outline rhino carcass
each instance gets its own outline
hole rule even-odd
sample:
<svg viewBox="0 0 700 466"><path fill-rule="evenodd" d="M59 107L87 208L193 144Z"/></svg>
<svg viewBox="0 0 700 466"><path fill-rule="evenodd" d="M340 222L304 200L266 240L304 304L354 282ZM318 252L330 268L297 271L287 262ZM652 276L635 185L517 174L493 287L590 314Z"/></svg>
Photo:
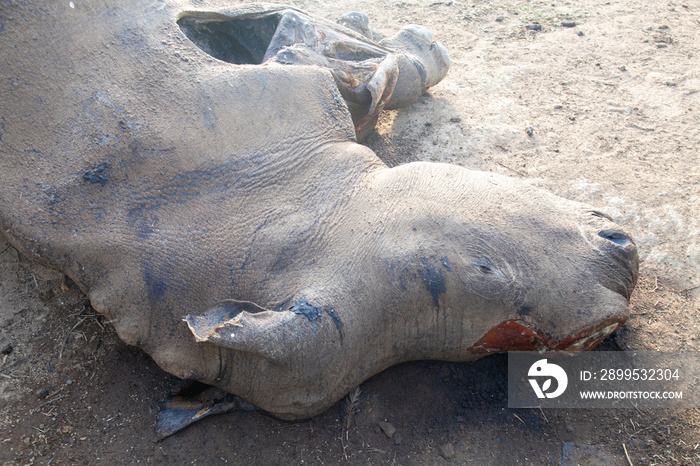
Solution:
<svg viewBox="0 0 700 466"><path fill-rule="evenodd" d="M355 128L343 96L364 107L355 123L390 100L384 92L393 79L397 92L423 92L428 73L411 59L396 59L372 85L372 72L346 89L333 66L289 66L277 60L241 65L211 57L205 37L222 24L195 24L198 19L227 20L229 12L193 13L173 2L131 1L107 8L88 2L32 2L3 7L0 74L0 224L6 237L26 255L65 272L87 293L94 307L110 319L122 339L147 351L162 368L178 376L217 385L286 420L320 414L364 379L398 362L419 359L468 360L493 351L539 349L588 349L626 321L628 301L636 280L638 263L634 242L605 215L583 204L568 201L509 178L444 164L414 163L389 169L372 151L355 142ZM403 65L418 81L396 79L393 66L401 75ZM424 46L438 57L444 54L425 37Z"/></svg>

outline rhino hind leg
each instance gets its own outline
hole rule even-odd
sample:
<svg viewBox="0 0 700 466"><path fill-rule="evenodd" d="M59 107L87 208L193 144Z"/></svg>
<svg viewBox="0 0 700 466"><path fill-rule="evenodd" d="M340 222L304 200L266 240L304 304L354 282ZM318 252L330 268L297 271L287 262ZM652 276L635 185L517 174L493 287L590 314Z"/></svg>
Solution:
<svg viewBox="0 0 700 466"><path fill-rule="evenodd" d="M193 43L208 54L220 60L239 65L258 65L269 63L288 65L314 65L328 69L332 74L338 88L348 106L360 140L373 128L379 113L385 108L396 109L412 104L428 89L444 77L449 67L449 57L443 46L434 40L428 31L418 26L407 26L391 39L382 40L382 36L369 28L367 15L355 12L342 16L336 24L291 8L273 7L254 11L211 12L199 11L182 13L178 21L180 28Z"/></svg>
<svg viewBox="0 0 700 466"><path fill-rule="evenodd" d="M381 34L373 30L369 26L369 18L365 13L353 11L340 17L337 22L341 25L350 29L362 35L370 40L377 41L383 38Z"/></svg>

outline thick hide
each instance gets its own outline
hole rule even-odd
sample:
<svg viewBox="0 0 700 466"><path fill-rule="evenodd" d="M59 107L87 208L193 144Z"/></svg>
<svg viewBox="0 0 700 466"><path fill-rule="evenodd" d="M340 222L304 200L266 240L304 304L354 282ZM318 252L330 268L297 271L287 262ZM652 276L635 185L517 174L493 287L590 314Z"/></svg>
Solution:
<svg viewBox="0 0 700 466"><path fill-rule="evenodd" d="M217 385L280 417L303 418L319 414L368 377L397 362L419 359L466 360L507 349L589 349L624 322L639 263L634 242L605 215L587 206L534 189L524 182L444 164L416 163L389 169L368 149L355 143L355 127L335 70L318 64L292 66L273 60L260 64L238 64L215 58L191 38L194 18L229 18L228 13L193 13L188 3L131 1L111 2L16 2L0 10L0 227L9 240L26 255L68 274L88 295L94 307L110 319L122 339L147 351L162 368L178 376ZM427 81L399 66L394 92L423 91Z"/></svg>

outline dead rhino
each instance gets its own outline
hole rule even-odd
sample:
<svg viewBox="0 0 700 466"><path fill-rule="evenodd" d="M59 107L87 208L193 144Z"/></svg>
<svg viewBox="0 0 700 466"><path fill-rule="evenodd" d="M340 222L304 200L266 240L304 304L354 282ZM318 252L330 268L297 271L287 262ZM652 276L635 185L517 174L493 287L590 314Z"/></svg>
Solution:
<svg viewBox="0 0 700 466"><path fill-rule="evenodd" d="M212 57L206 33L231 25L196 25L196 19L227 20L239 17L225 12L193 13L173 2L122 1L110 8L91 2L43 2L3 7L0 74L0 224L3 233L23 254L63 271L87 293L94 307L110 319L122 339L145 350L161 367L177 376L216 385L283 419L306 418L321 413L365 379L394 364L407 360L436 359L463 362L497 350L588 349L625 322L639 266L632 239L606 216L591 207L554 196L516 180L446 164L417 162L389 169L372 151L355 142L355 124L344 97L370 112L391 100L369 74L352 71L345 78L359 77L355 87L344 87L336 68L315 63L292 66L273 60L260 64L238 64ZM410 58L415 46L394 44L402 55L379 81L396 80L393 92L419 94L432 82L430 66ZM443 53L424 36L429 61ZM340 37L334 45L338 51L349 49ZM361 36L338 26L346 37ZM414 76L401 84L401 72Z"/></svg>

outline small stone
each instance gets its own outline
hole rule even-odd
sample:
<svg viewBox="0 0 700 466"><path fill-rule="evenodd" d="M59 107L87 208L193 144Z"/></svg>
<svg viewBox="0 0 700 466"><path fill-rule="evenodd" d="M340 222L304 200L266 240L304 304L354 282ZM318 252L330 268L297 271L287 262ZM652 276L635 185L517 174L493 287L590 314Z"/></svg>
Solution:
<svg viewBox="0 0 700 466"><path fill-rule="evenodd" d="M45 387L38 389L36 392L37 397L41 399L46 398L50 393L50 391L48 387Z"/></svg>
<svg viewBox="0 0 700 466"><path fill-rule="evenodd" d="M572 28L576 26L577 25L576 22L572 21L565 21L561 23L562 26L566 28Z"/></svg>
<svg viewBox="0 0 700 466"><path fill-rule="evenodd" d="M70 379L67 379L66 382L67 385L70 385L74 382Z"/></svg>
<svg viewBox="0 0 700 466"><path fill-rule="evenodd" d="M396 431L395 427L390 423L388 422L379 421L378 424L379 426L388 438L392 438L394 435Z"/></svg>
<svg viewBox="0 0 700 466"><path fill-rule="evenodd" d="M623 65L619 67L620 71L625 72L627 71L626 66Z"/></svg>
<svg viewBox="0 0 700 466"><path fill-rule="evenodd" d="M454 123L458 123L462 121L461 117L451 117L450 120L450 122Z"/></svg>
<svg viewBox="0 0 700 466"><path fill-rule="evenodd" d="M583 31L578 31L577 35L580 37L583 37L584 35Z"/></svg>
<svg viewBox="0 0 700 466"><path fill-rule="evenodd" d="M496 22L501 22L505 21L505 17L504 16L500 16L495 19Z"/></svg>
<svg viewBox="0 0 700 466"><path fill-rule="evenodd" d="M566 430L571 433L575 431L575 427L567 420L564 421L564 422Z"/></svg>
<svg viewBox="0 0 700 466"><path fill-rule="evenodd" d="M632 447L637 448L645 448L648 444L643 440L636 438L632 438L629 442Z"/></svg>
<svg viewBox="0 0 700 466"><path fill-rule="evenodd" d="M443 458L448 459L452 459L455 455L455 451L453 446L450 442L446 444L442 445L439 450L440 450L440 454Z"/></svg>
<svg viewBox="0 0 700 466"><path fill-rule="evenodd" d="M11 344L6 344L8 345L3 346L1 350L0 349L0 354L4 355L8 355L12 353L13 352L13 348Z"/></svg>
<svg viewBox="0 0 700 466"><path fill-rule="evenodd" d="M72 433L74 430L75 429L71 426L65 425L61 427L58 430L59 433L62 434Z"/></svg>
<svg viewBox="0 0 700 466"><path fill-rule="evenodd" d="M541 24L535 23L533 24L527 25L526 28L527 30L536 31L541 31L542 29L542 28Z"/></svg>
<svg viewBox="0 0 700 466"><path fill-rule="evenodd" d="M393 436L393 440L395 445L400 445L402 442L402 436L399 434L397 434Z"/></svg>

